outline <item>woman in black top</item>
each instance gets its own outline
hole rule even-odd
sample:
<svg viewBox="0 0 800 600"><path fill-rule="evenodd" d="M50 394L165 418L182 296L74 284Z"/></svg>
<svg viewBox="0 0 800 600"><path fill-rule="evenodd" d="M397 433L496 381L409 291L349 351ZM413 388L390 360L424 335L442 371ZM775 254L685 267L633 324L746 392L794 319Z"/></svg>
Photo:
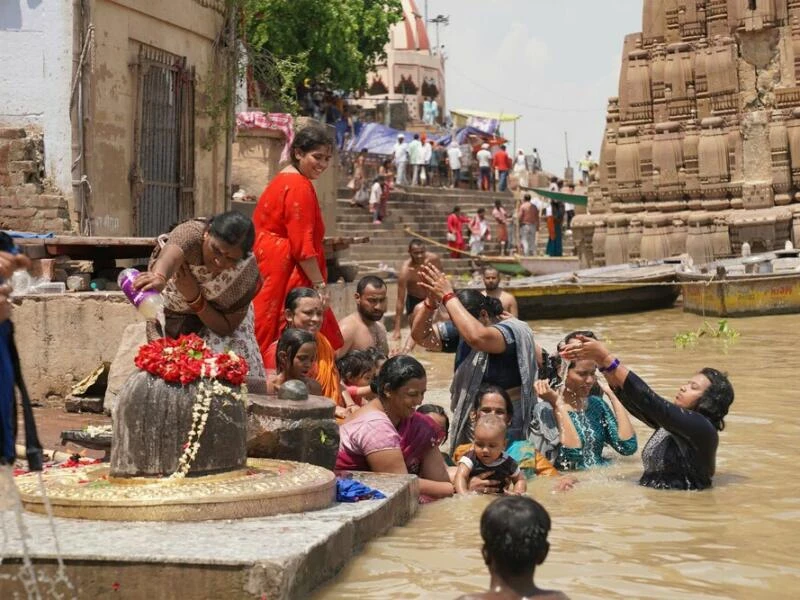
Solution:
<svg viewBox="0 0 800 600"><path fill-rule="evenodd" d="M644 473L639 481L641 485L662 489L700 490L711 487L715 468L715 459L719 440L718 432L724 429L724 419L734 399L734 390L727 376L713 368L704 368L680 388L672 403L658 395L634 373L618 361L600 341L584 336L579 336L563 348L562 356L568 360L588 359L595 360L621 402L632 415L656 430L642 450Z"/></svg>

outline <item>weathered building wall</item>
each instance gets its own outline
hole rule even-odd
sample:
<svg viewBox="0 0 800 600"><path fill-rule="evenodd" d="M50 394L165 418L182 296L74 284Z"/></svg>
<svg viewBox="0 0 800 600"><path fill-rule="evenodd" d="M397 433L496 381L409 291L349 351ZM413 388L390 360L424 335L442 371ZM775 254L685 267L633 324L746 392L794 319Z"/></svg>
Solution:
<svg viewBox="0 0 800 600"><path fill-rule="evenodd" d="M0 127L31 127L44 133L44 162L47 175L62 192L71 195L71 133L69 116L70 90L72 71L72 0L51 1L37 0L3 0L0 4Z"/></svg>
<svg viewBox="0 0 800 600"><path fill-rule="evenodd" d="M145 44L187 59L187 65L195 69L195 87L194 214L208 216L225 208L225 173L226 139L223 131L215 141L209 138L210 119L203 114L204 87L215 69L213 44L218 37L223 24L223 17L219 11L225 3L193 0L173 0L166 2L151 0L95 0L92 5L91 20L95 26L95 44L90 105L93 119L87 132L88 175L92 186L91 214L94 234L119 236L136 235L130 176L134 160L135 112L138 81L135 68L140 44Z"/></svg>
<svg viewBox="0 0 800 600"><path fill-rule="evenodd" d="M279 162L282 150L285 145L285 136L280 132L272 130L248 129L238 131L232 149L232 172L231 181L232 185L246 192L247 196L258 198L269 182L280 170Z"/></svg>

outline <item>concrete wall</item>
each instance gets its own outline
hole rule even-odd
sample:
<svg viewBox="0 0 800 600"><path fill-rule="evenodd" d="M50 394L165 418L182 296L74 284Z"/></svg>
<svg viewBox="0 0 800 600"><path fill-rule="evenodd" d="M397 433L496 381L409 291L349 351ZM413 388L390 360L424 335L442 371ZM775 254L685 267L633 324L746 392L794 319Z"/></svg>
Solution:
<svg viewBox="0 0 800 600"><path fill-rule="evenodd" d="M129 176L134 159L134 121L137 79L135 69L130 67L136 60L140 42L186 58L188 66L195 68L195 215L206 215L221 211L225 206L225 167L226 143L224 132L208 151L203 146L209 143L210 120L203 114L203 91L213 66L213 44L223 24L223 17L219 12L193 0L171 0L167 2L152 0L96 0L92 3L91 18L96 28L95 64L92 72L90 109L92 118L87 134L88 173L92 188L91 211L94 235L125 236L135 234L131 191Z"/></svg>
<svg viewBox="0 0 800 600"><path fill-rule="evenodd" d="M126 326L139 320L139 315L120 292L49 295L33 295L16 298L12 317L16 331L16 340L24 376L31 398L44 401L50 395L65 396L73 385L92 372L100 363L112 361Z"/></svg>
<svg viewBox="0 0 800 600"><path fill-rule="evenodd" d="M281 132L270 130L249 129L237 132L232 151L232 185L245 191L249 197L259 198L269 181L280 171L279 161L285 142L285 137Z"/></svg>
<svg viewBox="0 0 800 600"><path fill-rule="evenodd" d="M71 129L69 111L73 40L72 0L3 0L0 4L0 125L36 129L44 131L45 161L46 174L63 193L71 194Z"/></svg>

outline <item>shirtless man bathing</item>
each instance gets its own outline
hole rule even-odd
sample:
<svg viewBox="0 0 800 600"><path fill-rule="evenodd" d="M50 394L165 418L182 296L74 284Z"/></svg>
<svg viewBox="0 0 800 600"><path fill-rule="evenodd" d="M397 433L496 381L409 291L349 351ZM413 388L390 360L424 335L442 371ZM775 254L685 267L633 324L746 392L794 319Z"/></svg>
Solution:
<svg viewBox="0 0 800 600"><path fill-rule="evenodd" d="M442 270L441 259L435 254L427 251L423 242L417 239L410 241L408 250L410 257L402 265L398 279L394 329L392 340L401 340L401 326L403 311L410 319L415 307L427 297L427 293L419 284L418 268L425 264L434 265L437 269Z"/></svg>
<svg viewBox="0 0 800 600"><path fill-rule="evenodd" d="M337 351L337 358L342 356L353 350L365 350L372 347L376 347L388 357L389 352L386 329L382 322L383 317L387 309L387 287L384 281L376 276L365 276L358 282L355 293L356 311L344 318L339 324L345 344Z"/></svg>

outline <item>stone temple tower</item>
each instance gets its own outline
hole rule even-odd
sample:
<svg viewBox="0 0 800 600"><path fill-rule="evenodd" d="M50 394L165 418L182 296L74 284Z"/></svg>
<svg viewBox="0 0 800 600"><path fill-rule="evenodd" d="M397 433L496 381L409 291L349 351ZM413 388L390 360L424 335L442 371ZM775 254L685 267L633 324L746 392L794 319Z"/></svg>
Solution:
<svg viewBox="0 0 800 600"><path fill-rule="evenodd" d="M800 0L644 0L642 32L625 36L618 97L610 98L600 160L599 179L590 186L590 213L573 222L576 247L584 265L615 264L638 258L652 259L688 252L697 262L737 253L745 240L756 251L782 247L786 240L800 238Z"/></svg>

